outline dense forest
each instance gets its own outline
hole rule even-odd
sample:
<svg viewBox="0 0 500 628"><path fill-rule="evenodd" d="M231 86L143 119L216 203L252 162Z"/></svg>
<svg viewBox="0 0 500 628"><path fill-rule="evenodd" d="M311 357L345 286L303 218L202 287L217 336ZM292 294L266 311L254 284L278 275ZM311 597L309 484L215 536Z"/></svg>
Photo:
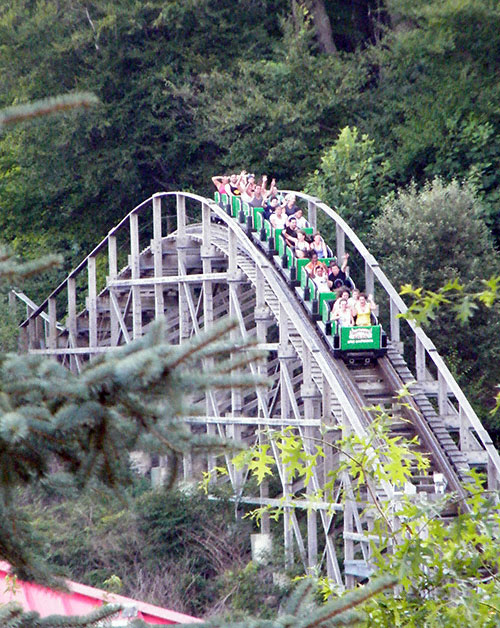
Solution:
<svg viewBox="0 0 500 628"><path fill-rule="evenodd" d="M500 81L500 6L494 0L149 0L13 0L0 6L0 108L81 89L96 94L100 104L86 111L75 111L18 125L0 135L0 226L3 240L27 261L48 253L61 253L63 265L23 284L26 292L37 302L134 206L156 191L182 189L212 194L211 176L243 169L277 178L279 187L307 190L335 207L367 244L396 286L407 283L433 290L458 277L471 292L486 278L500 274ZM249 567L248 520L234 522L232 506L191 499L182 492L158 497L139 482L130 489L133 507L120 509L120 503L89 493L75 501L26 497L26 514L37 524L33 547L66 575L99 586L122 585L121 592L197 614L228 612L238 619L247 613L273 616L286 592L273 585L271 570ZM453 310L437 311L428 331L498 444L500 437L499 416L490 414L500 376L500 318L497 304L489 308L465 303L470 310L461 328ZM495 537L469 535L467 553L459 543L468 536L457 525L452 568L473 577L485 567L476 563L478 546L493 564L498 560ZM425 625L414 619L418 603L406 608L408 624L394 615L391 625ZM0 344L10 340L5 309L0 308ZM489 605L480 586L476 609ZM458 611L446 625L460 625ZM486 507L476 517L491 520ZM423 556L415 554L413 568ZM218 534L218 543L206 543Z"/></svg>
<svg viewBox="0 0 500 628"><path fill-rule="evenodd" d="M317 169L333 203L363 212L363 231L380 208L383 195L414 180L419 184L436 176L472 181L483 204L484 218L496 239L500 236L498 210L499 147L498 76L500 10L494 2L475 0L360 2L257 0L211 2L207 0L91 1L84 3L68 0L38 2L18 0L0 9L0 106L78 89L94 91L102 103L89 114L41 121L4 135L0 143L1 169L0 205L3 236L27 254L40 247L62 250L74 260L134 205L155 190L181 188L209 192L211 174L243 167L275 176L281 185L307 186ZM331 155L343 128L356 127L352 155ZM331 168L330 160L343 161L343 170ZM350 196L342 188L359 179Z"/></svg>

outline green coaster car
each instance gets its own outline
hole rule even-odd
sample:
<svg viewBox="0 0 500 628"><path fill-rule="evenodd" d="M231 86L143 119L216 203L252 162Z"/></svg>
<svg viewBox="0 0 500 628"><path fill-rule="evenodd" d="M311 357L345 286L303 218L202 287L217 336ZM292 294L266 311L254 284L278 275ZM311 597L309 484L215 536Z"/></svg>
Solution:
<svg viewBox="0 0 500 628"><path fill-rule="evenodd" d="M333 354L335 358L340 358L350 365L369 364L375 362L377 358L382 357L387 353L387 337L381 326L377 324L369 326L340 326L335 329L335 325L332 324L333 344Z"/></svg>

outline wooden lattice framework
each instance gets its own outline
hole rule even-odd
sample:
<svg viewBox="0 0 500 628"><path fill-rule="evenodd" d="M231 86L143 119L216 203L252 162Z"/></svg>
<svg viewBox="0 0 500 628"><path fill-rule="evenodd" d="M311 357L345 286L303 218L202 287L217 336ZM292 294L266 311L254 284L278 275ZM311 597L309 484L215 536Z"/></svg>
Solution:
<svg viewBox="0 0 500 628"><path fill-rule="evenodd" d="M314 197L295 193L307 206L307 218L315 228L319 211L335 224L337 257L342 258L348 238L359 281L373 294L386 312L390 344L388 357L381 360L375 379L349 371L341 362L334 360L312 322L274 264L257 245L246 229L211 200L191 193L173 192L155 194L130 212L39 307L22 294L17 294L27 306L27 317L21 326L21 341L25 351L51 356L78 373L83 363L97 353L110 351L143 335L153 320L165 319L168 341L180 344L227 314L238 321L236 336L257 338L259 348L269 351L269 357L248 368L250 372L268 375L272 382L270 389L257 388L246 393L236 388L227 393L208 393L193 400L204 409L204 417L187 417L195 429L251 443L262 436L262 428L293 425L309 448L314 439L335 439L341 427L363 436L371 417L366 408L380 397L386 405L397 388L409 383L414 397L407 416L433 459L433 468L446 476L448 490L460 490L460 481L470 465L480 465L487 470L489 488L499 488L500 458L490 438L430 340L421 329L397 316L407 308L368 250L336 212ZM340 586L353 584L355 578L368 574L370 517L355 499L351 479L344 473L333 501L309 503L294 496L304 488L290 483L271 440L280 479L279 495L270 498L268 485L263 484L258 495L246 492L246 474L235 469L228 457L225 461L235 499L256 504L284 505L284 540L286 560L291 563L295 550L307 570L322 568ZM328 471L338 465L338 457L328 446L324 463L316 468L306 494L321 488ZM185 456L183 476L187 479L216 464L213 455L202 461ZM402 357L403 323L405 344L411 346L415 364L410 370ZM377 486L377 499L394 500L395 486ZM417 492L429 493L429 486L415 481ZM262 533L270 532L270 520L264 516ZM338 558L339 543L343 549L343 564ZM306 534L298 520L305 517ZM323 425L330 427L325 436Z"/></svg>

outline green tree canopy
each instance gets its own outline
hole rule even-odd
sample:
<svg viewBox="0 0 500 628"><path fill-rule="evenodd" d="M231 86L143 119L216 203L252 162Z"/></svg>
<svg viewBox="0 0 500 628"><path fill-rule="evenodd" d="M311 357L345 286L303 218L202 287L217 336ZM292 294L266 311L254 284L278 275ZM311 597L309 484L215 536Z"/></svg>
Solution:
<svg viewBox="0 0 500 628"><path fill-rule="evenodd" d="M384 270L396 287L406 284L433 290L457 278L469 288L479 288L482 280L499 273L499 259L490 234L482 218L483 210L482 205L471 185L460 185L456 180L447 185L439 178L420 189L413 185L386 200L379 217L374 221L370 237L370 250L382 261ZM498 342L500 326L497 308L479 308L470 320L457 331L455 313L448 308L444 307L434 312L434 317L427 330L442 355L448 358L448 364L471 399L477 403L476 409L492 429L497 422L487 415L486 409L492 406L500 368L500 346Z"/></svg>
<svg viewBox="0 0 500 628"><path fill-rule="evenodd" d="M307 180L306 191L320 198L328 204L332 205L362 239L367 232L371 223L378 212L381 199L389 188L391 165L376 151L375 142L365 134L360 137L357 128L344 127L340 133L335 143L322 154L319 168Z"/></svg>

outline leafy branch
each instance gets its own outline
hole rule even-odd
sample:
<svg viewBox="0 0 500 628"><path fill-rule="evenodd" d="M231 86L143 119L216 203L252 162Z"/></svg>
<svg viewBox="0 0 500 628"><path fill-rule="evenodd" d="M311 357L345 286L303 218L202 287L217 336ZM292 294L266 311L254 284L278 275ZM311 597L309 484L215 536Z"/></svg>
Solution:
<svg viewBox="0 0 500 628"><path fill-rule="evenodd" d="M401 285L400 295L411 297L411 303L405 314L398 314L402 318L413 320L418 325L424 325L435 319L438 311L444 308L449 308L454 314L457 320L463 325L467 324L481 305L491 309L499 300L500 282L500 276L493 276L488 279L481 280L483 290L469 290L464 283L457 279L450 281L436 291L420 288L415 288L410 284Z"/></svg>

